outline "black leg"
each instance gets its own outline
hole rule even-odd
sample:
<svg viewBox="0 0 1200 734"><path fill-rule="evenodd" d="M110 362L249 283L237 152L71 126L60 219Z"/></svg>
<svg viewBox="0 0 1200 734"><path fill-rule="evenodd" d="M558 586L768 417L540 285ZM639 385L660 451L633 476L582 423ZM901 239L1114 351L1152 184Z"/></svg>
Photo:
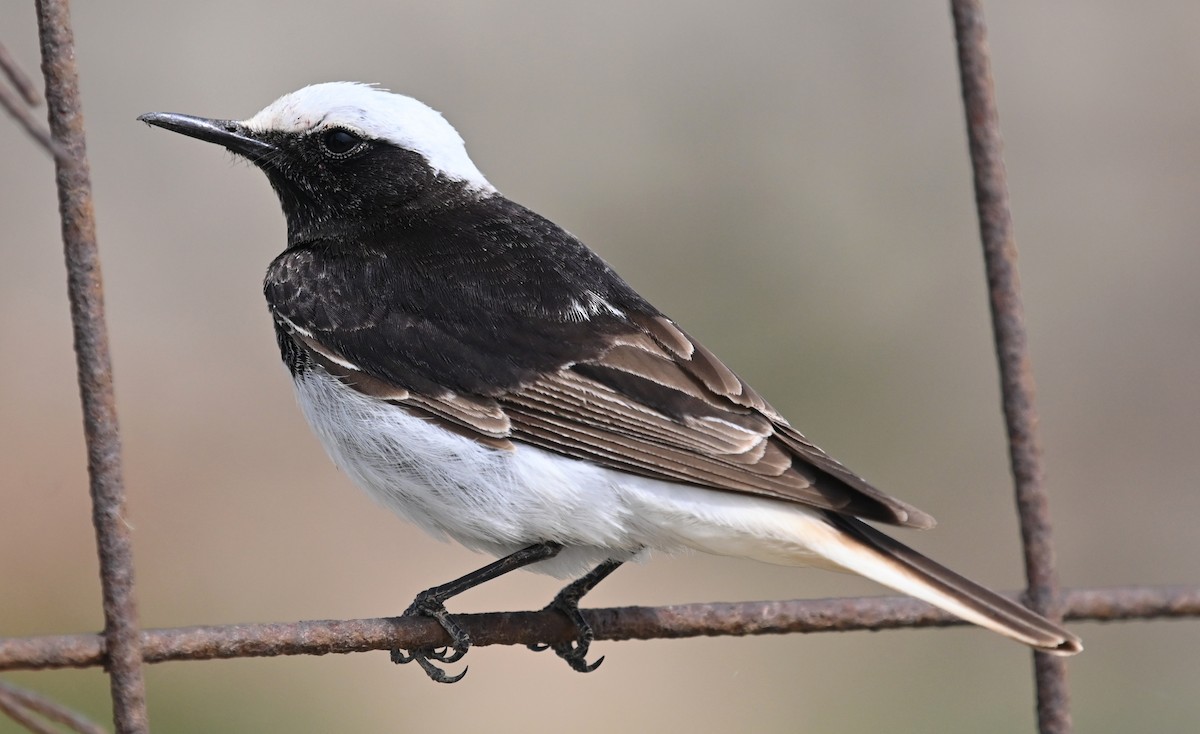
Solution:
<svg viewBox="0 0 1200 734"><path fill-rule="evenodd" d="M603 661L603 656L590 664L585 660L594 635L593 630L581 614L578 604L583 597L621 565L623 561L609 560L599 565L587 574L562 589L545 609L555 609L565 615L577 628L577 641L552 645L529 645L530 650L539 651L551 648L576 671L585 673L594 671Z"/></svg>
<svg viewBox="0 0 1200 734"><path fill-rule="evenodd" d="M415 660L433 681L445 683L455 683L465 675L466 670L456 676L449 676L432 662L452 663L462 659L471 645L470 635L454 619L445 608L444 601L483 583L530 564L553 557L563 549L558 543L547 542L529 546L448 583L430 588L418 594L403 616L426 616L437 620L452 639L451 647L438 650L430 648L413 650L408 656L401 650L392 650L391 661L403 665Z"/></svg>

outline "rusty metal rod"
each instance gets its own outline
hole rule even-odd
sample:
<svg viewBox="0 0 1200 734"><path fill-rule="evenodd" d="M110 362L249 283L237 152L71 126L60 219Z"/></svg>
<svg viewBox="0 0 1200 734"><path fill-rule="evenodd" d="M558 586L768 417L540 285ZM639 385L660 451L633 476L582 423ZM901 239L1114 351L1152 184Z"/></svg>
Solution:
<svg viewBox="0 0 1200 734"><path fill-rule="evenodd" d="M584 610L584 614L595 631L597 640L674 639L702 636L734 636L955 626L966 623L923 602L907 597L869 597L836 599L693 604L661 607L629 607ZM441 626L429 618L377 618L371 619L248 624L144 630L141 634L141 654L148 664L169 661L293 655L316 655L439 646L450 642ZM1063 606L1068 619L1078 621L1113 621L1200 617L1200 586L1088 588L1066 592ZM91 667L102 663L103 641L98 634L71 635L0 639L0 671ZM478 646L568 641L575 631L563 616L554 611L454 615Z"/></svg>
<svg viewBox="0 0 1200 734"><path fill-rule="evenodd" d="M41 104L42 99L36 87L30 78L20 67L4 45L0 42L0 70L17 91L26 105L30 107L35 107Z"/></svg>
<svg viewBox="0 0 1200 734"><path fill-rule="evenodd" d="M1030 607L1051 619L1062 619L1047 494L1044 487L1032 365L1027 343L1014 236L993 78L981 0L951 0L979 223L984 252L995 345L999 367L1004 415L1024 552ZM1042 653L1034 653L1039 731L1043 734L1069 734L1072 727L1065 659Z"/></svg>
<svg viewBox="0 0 1200 734"><path fill-rule="evenodd" d="M0 106L45 150L57 158L66 156L66 152L52 139L48 131L41 128L36 121L33 114L23 105L23 101L17 97L5 87L0 86Z"/></svg>
<svg viewBox="0 0 1200 734"><path fill-rule="evenodd" d="M129 524L126 518L119 437L90 182L72 28L67 0L37 0L36 6L51 137L69 154L56 159L56 176L84 427L91 495L101 577L104 619L104 663L109 673L115 727L118 734L135 734L148 731Z"/></svg>
<svg viewBox="0 0 1200 734"><path fill-rule="evenodd" d="M61 729L50 724L59 724L78 734L107 734L102 727L76 712L45 696L0 680L0 711L31 731L52 734L59 734Z"/></svg>
<svg viewBox="0 0 1200 734"><path fill-rule="evenodd" d="M41 98L28 77L20 68L2 43L0 43L0 71L15 88L15 94L0 84L0 106L42 147L55 157L63 157L67 154L51 137L49 132L38 125L31 110L41 103Z"/></svg>

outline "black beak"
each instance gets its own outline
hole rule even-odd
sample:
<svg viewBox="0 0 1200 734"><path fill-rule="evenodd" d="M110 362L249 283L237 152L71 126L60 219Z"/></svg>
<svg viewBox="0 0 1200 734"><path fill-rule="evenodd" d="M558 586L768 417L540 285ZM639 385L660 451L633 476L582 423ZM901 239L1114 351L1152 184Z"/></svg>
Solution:
<svg viewBox="0 0 1200 734"><path fill-rule="evenodd" d="M242 123L228 120L217 120L176 113L147 113L136 118L143 122L205 141L221 145L233 152L245 156L254 162L276 151L274 146L260 139Z"/></svg>

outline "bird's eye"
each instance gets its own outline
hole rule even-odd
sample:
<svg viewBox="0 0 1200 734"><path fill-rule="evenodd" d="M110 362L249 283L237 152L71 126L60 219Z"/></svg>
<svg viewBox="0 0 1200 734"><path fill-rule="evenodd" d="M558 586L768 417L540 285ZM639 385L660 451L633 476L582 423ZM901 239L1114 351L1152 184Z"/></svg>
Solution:
<svg viewBox="0 0 1200 734"><path fill-rule="evenodd" d="M347 130L340 128L334 128L322 134L321 143L328 153L336 157L347 156L356 150L363 142L362 138Z"/></svg>

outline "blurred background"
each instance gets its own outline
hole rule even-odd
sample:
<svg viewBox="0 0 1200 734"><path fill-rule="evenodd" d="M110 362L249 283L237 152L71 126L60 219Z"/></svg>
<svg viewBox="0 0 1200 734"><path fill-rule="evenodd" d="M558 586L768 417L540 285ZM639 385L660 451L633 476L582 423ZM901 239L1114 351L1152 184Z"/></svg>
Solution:
<svg viewBox="0 0 1200 734"><path fill-rule="evenodd" d="M502 191L569 228L743 375L813 440L879 485L937 516L938 529L899 537L996 589L1018 589L1022 580L948 10L944 2L593 3L519 2L159 3L137 0L121 4L76 3L75 20L121 419L143 625L159 626L382 616L402 612L415 592L479 566L487 559L433 540L376 507L330 464L296 409L260 291L262 273L284 243L284 224L264 176L217 149L135 123L148 110L244 119L280 95L314 81L369 80L420 98L443 112L465 137L475 162ZM1200 4L1011 0L988 9L1062 579L1067 586L1198 582L1200 438L1200 205ZM605 666L587 677L525 649L476 649L462 684L439 687L385 654L162 664L147 669L151 724L160 732L341 731L1033 731L1030 655L1021 647L975 629L596 644ZM0 122L0 356L0 636L95 631L102 624L51 161L6 119ZM1071 663L1075 721L1080 731L1192 731L1200 720L1200 621L1074 625L1089 649ZM680 557L625 569L587 598L594 606L881 593L859 579L703 557ZM108 722L107 681L97 670L5 675ZM523 574L487 585L453 602L460 611L540 608L558 588L554 579ZM39 65L32 1L0 0L2 40L31 74Z"/></svg>

